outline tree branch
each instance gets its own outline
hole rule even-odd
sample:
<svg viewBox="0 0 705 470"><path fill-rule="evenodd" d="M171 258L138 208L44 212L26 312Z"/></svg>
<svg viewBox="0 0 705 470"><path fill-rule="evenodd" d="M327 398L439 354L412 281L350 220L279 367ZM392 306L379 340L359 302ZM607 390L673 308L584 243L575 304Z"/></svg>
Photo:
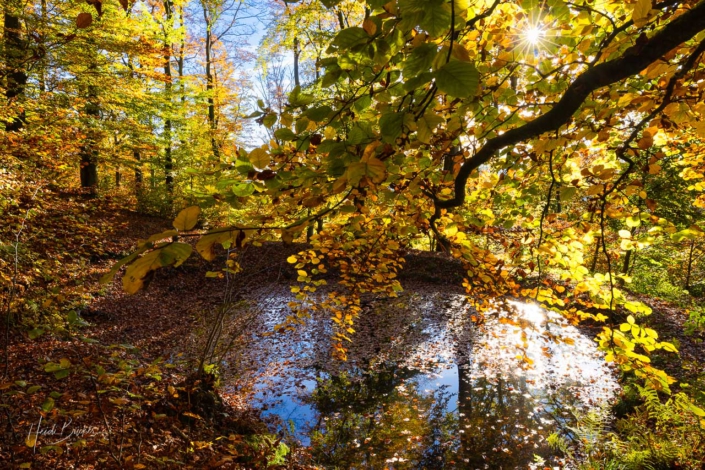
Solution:
<svg viewBox="0 0 705 470"><path fill-rule="evenodd" d="M473 171L490 160L503 148L538 136L544 133L557 130L563 125L567 123L591 93L603 87L613 84L636 74L667 53L705 29L705 0L671 22L649 39L640 40L633 46L626 50L622 56L616 59L596 65L580 75L567 89L560 100L551 110L534 120L487 141L483 147L473 156L462 164L455 181L455 196L451 199L444 200L434 199L437 214L441 209L461 206L465 199L465 187L470 176ZM431 218L436 220L439 214Z"/></svg>

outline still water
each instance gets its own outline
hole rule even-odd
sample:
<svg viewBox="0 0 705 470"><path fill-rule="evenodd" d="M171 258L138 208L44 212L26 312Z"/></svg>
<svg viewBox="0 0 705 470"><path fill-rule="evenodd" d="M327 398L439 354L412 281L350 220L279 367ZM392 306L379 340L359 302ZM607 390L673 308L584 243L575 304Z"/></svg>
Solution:
<svg viewBox="0 0 705 470"><path fill-rule="evenodd" d="M330 323L326 318L314 319L288 337L264 337L253 342L248 353L250 370L256 371L252 398L272 426L290 445L306 447L312 463L327 468L391 469L440 468L480 468L503 469L560 466L560 458L546 440L554 432L571 439L576 415L603 412L619 389L612 372L593 342L555 313L545 311L530 303L508 301L480 319L460 295L422 293L370 303L359 320L347 363L330 359ZM287 311L270 308L265 327L280 322Z"/></svg>

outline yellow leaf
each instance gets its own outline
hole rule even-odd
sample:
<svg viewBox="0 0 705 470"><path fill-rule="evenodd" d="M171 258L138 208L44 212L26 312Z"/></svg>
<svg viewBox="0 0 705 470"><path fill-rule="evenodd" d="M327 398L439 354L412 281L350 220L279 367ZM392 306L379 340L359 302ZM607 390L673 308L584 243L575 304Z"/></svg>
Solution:
<svg viewBox="0 0 705 470"><path fill-rule="evenodd" d="M652 136L643 136L638 142L638 147L643 150L647 150L648 149L652 146L654 141Z"/></svg>
<svg viewBox="0 0 705 470"><path fill-rule="evenodd" d="M193 229L198 221L198 217L200 213L200 208L197 206L192 206L182 210L173 221L173 225L175 229L181 231L185 231Z"/></svg>
<svg viewBox="0 0 705 470"><path fill-rule="evenodd" d="M293 232L286 230L282 230L281 233L282 242L286 245L292 243L295 237Z"/></svg>
<svg viewBox="0 0 705 470"><path fill-rule="evenodd" d="M144 279L149 272L162 266L159 257L161 250L155 250L138 259L128 267L125 274L122 279L124 291L130 294L133 294L139 291L144 285Z"/></svg>
<svg viewBox="0 0 705 470"><path fill-rule="evenodd" d="M260 148L256 148L249 154L248 158L251 164L255 167L259 169L265 169L268 165L270 161L270 158L268 154L264 149Z"/></svg>
<svg viewBox="0 0 705 470"><path fill-rule="evenodd" d="M374 152L377 147L382 143L378 140L371 143L366 146L363 152L362 161L365 161L374 156Z"/></svg>
<svg viewBox="0 0 705 470"><path fill-rule="evenodd" d="M638 0L634 8L632 15L632 20L634 21L635 25L640 26L648 16L652 6L652 0Z"/></svg>
<svg viewBox="0 0 705 470"><path fill-rule="evenodd" d="M457 44L453 44L452 55L457 59L461 61L467 62L471 62L472 60L468 51L465 47L461 45L456 43Z"/></svg>
<svg viewBox="0 0 705 470"><path fill-rule="evenodd" d="M650 164L648 168L649 174L654 175L658 174L661 170L661 166L657 164Z"/></svg>
<svg viewBox="0 0 705 470"><path fill-rule="evenodd" d="M330 140L335 138L337 133L336 132L335 128L331 127L332 126L327 126L324 130L324 135L326 139Z"/></svg>
<svg viewBox="0 0 705 470"><path fill-rule="evenodd" d="M214 247L216 243L222 244L229 240L233 240L237 238L238 231L225 231L225 232L206 234L197 242L196 247L197 252L205 259L212 262L215 258L215 254Z"/></svg>
<svg viewBox="0 0 705 470"><path fill-rule="evenodd" d="M332 188L333 194L337 194L345 190L345 189L347 185L347 178L343 175L335 180L335 181Z"/></svg>

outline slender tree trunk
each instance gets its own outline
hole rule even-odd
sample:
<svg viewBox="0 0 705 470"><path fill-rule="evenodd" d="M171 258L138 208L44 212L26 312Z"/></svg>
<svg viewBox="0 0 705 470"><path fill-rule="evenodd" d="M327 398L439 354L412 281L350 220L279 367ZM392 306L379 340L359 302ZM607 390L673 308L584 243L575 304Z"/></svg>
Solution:
<svg viewBox="0 0 705 470"><path fill-rule="evenodd" d="M98 155L97 144L98 146L96 130L94 129L95 123L91 121L99 119L100 111L98 100L98 87L92 83L96 78L97 66L94 62L89 68L90 73L88 78L90 81L87 87L87 103L85 109L86 114L89 116L87 135L86 139L80 151L81 162L80 175L81 187L86 188L90 188L90 193L95 195L98 183L97 160Z"/></svg>
<svg viewBox="0 0 705 470"><path fill-rule="evenodd" d="M208 121L211 134L211 145L214 159L220 162L220 153L216 137L217 122L216 122L214 88L215 89L212 58L212 44L213 40L212 29L212 21L206 4L202 1L203 12L206 29L205 45L206 67L206 85L208 109Z"/></svg>
<svg viewBox="0 0 705 470"><path fill-rule="evenodd" d="M595 273L597 265L600 249L601 243L601 239L596 239L595 251L593 257L590 270L590 273Z"/></svg>
<svg viewBox="0 0 705 470"><path fill-rule="evenodd" d="M695 239L691 240L691 241L688 259L688 263L686 273L685 285L684 286L685 290L690 291L691 287L690 285L693 261L694 255L693 257L695 246Z"/></svg>
<svg viewBox="0 0 705 470"><path fill-rule="evenodd" d="M7 81L6 90L6 98L10 101L21 98L24 94L24 90L27 82L27 75L25 69L26 41L22 38L20 16L22 5L18 0L6 0L4 10L4 28L5 64ZM20 111L18 115L5 123L5 129L8 131L17 131L23 128L26 120L24 111Z"/></svg>
<svg viewBox="0 0 705 470"><path fill-rule="evenodd" d="M628 275L631 264L633 262L634 252L633 248L628 250L626 250L621 271L621 273L624 277ZM632 237L632 239L637 232L637 227L629 229ZM625 280L621 278L617 280L620 286L624 285Z"/></svg>
<svg viewBox="0 0 705 470"><path fill-rule="evenodd" d="M165 172L165 182L167 190L169 194L173 193L174 183L172 145L172 122L171 118L172 106L172 83L171 60L172 44L170 43L169 36L172 29L173 20L172 5L171 0L165 0L164 5L166 16L166 23L164 27L165 44L164 45L164 73L166 78L165 85L165 92L167 100L166 115L164 127L165 149L164 147L165 157L165 162L164 166Z"/></svg>
<svg viewBox="0 0 705 470"><path fill-rule="evenodd" d="M342 12L338 7L337 12L337 17L339 24L340 30L342 30L346 28L346 23L345 25L344 17Z"/></svg>
<svg viewBox="0 0 705 470"><path fill-rule="evenodd" d="M185 53L185 37L184 10L182 5L179 11L180 36L179 54L177 60L178 79L180 88L179 93L180 93L181 111L183 113L185 112L186 100L186 93L184 73ZM187 145L183 132L180 132L180 146L183 156L183 153ZM189 175L190 189L193 189L193 174ZM189 164L193 165L193 158ZM192 152L187 152L188 155L192 155Z"/></svg>
<svg viewBox="0 0 705 470"><path fill-rule="evenodd" d="M627 275L629 271L633 250L627 250L625 255L621 272L623 275Z"/></svg>
<svg viewBox="0 0 705 470"><path fill-rule="evenodd" d="M136 150L132 153L137 163L135 167L135 184L138 195L140 193L143 182L143 173L141 167L141 156L139 151Z"/></svg>
<svg viewBox="0 0 705 470"><path fill-rule="evenodd" d="M452 147L448 153L443 156L443 171L451 175L453 171L455 157L462 154L462 148L459 144ZM450 252L451 245L449 240L442 235L439 230L437 234L437 239L435 247L435 251L442 252Z"/></svg>
<svg viewBox="0 0 705 470"><path fill-rule="evenodd" d="M42 93L46 92L46 69L47 71L45 36L47 28L47 9L46 0L41 0L41 26L39 50L41 57L39 61L39 69L38 74L39 88Z"/></svg>
<svg viewBox="0 0 705 470"><path fill-rule="evenodd" d="M299 38L295 36L293 44L293 51L294 65L293 63L294 71L294 78L295 86L298 87L300 86L299 69L299 58L300 54L299 45Z"/></svg>

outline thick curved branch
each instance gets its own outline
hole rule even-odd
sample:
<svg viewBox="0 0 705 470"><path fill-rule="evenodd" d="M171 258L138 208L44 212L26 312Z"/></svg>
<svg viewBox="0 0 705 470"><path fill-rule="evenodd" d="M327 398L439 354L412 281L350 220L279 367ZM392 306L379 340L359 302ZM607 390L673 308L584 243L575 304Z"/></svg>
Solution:
<svg viewBox="0 0 705 470"><path fill-rule="evenodd" d="M622 56L616 59L596 65L580 75L576 79L567 89L560 100L550 111L520 127L512 129L490 140L473 156L462 164L455 181L455 195L451 200L434 200L436 210L461 206L465 199L465 187L470 176L473 171L493 158L501 149L558 129L569 121L585 100L592 92L635 75L679 45L691 39L697 34L705 29L705 0L687 12L672 21L652 37L641 39L633 46L626 50Z"/></svg>

